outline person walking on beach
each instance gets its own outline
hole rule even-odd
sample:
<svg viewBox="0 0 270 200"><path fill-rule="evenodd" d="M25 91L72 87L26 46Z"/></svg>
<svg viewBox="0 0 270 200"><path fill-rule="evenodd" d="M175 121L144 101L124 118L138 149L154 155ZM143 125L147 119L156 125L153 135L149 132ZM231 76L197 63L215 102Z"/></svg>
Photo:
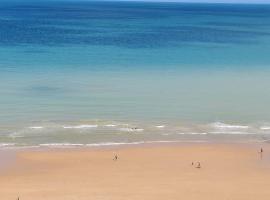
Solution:
<svg viewBox="0 0 270 200"><path fill-rule="evenodd" d="M260 152L260 157L262 160L263 154L263 148L261 148L259 154Z"/></svg>
<svg viewBox="0 0 270 200"><path fill-rule="evenodd" d="M115 161L119 160L118 159L118 155L116 153L113 159Z"/></svg>

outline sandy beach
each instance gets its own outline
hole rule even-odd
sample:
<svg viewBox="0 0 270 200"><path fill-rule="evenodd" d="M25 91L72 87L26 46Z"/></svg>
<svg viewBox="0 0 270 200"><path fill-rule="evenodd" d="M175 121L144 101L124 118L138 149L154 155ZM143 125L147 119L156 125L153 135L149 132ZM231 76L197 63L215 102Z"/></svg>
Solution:
<svg viewBox="0 0 270 200"><path fill-rule="evenodd" d="M263 157L258 152L261 145L203 144L195 144L185 145L177 144L173 145L139 146L98 149L69 149L33 151L21 151L16 153L14 159L9 161L9 166L1 169L0 176L0 199L7 200L14 200L18 197L22 200L87 200L91 199L100 200L124 200L128 199L137 200L162 200L166 199L207 200L213 199L226 200L268 200L270 196L270 150L264 145ZM196 168L197 162L201 162L201 169ZM113 160L115 154L118 154L118 161ZM6 159L2 159L2 165Z"/></svg>

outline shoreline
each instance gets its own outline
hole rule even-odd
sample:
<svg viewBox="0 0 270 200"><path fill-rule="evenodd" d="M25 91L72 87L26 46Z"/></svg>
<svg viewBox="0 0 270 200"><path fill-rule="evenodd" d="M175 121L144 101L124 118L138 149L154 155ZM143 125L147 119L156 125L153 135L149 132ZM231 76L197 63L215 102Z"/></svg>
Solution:
<svg viewBox="0 0 270 200"><path fill-rule="evenodd" d="M134 144L158 142L229 142L233 141L238 142L265 142L270 141L270 126L265 123L228 123L216 121L216 122L204 122L199 123L191 122L182 122L176 123L170 122L142 122L136 121L132 122L124 121L102 120L87 120L89 121L59 122L37 122L23 126L21 125L16 128L2 127L0 131L1 139L0 148L30 148L28 147L36 148L52 146L72 146L76 147L89 146L104 146L128 144Z"/></svg>
<svg viewBox="0 0 270 200"><path fill-rule="evenodd" d="M267 140L241 140L237 141L217 140L159 140L155 141L145 141L123 142L111 142L91 143L87 144L77 143L51 143L35 145L24 146L8 145L0 147L0 152L15 152L34 151L38 151L63 150L79 150L104 149L125 148L140 147L145 148L153 146L156 147L168 146L195 145L234 145L249 146L253 146L260 145L258 146L268 145Z"/></svg>

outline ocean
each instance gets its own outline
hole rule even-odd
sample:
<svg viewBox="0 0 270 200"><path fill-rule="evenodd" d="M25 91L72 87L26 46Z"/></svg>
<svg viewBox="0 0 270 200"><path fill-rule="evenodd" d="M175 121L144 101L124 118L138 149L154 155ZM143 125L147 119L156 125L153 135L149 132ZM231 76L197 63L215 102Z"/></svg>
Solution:
<svg viewBox="0 0 270 200"><path fill-rule="evenodd" d="M270 5L161 3L131 2L27 2L21 3L0 3L0 148L55 146L54 147L94 146L149 143L156 142L204 142L219 141L242 142L267 142L270 138Z"/></svg>

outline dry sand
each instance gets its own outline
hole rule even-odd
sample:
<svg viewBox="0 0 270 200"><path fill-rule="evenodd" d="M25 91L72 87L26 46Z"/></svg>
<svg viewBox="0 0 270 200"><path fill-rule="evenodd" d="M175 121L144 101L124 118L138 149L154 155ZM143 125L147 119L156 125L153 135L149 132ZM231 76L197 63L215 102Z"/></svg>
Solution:
<svg viewBox="0 0 270 200"><path fill-rule="evenodd" d="M0 170L0 200L16 200L19 195L21 200L145 200L222 200L270 200L270 194L270 154L270 149L264 146L265 150L262 160L259 153L259 146L254 145L208 144L189 145L151 146L124 147L109 149L53 150L18 152L15 161L7 168ZM201 161L201 169L194 168L190 163ZM118 154L119 160L113 161L114 153Z"/></svg>

